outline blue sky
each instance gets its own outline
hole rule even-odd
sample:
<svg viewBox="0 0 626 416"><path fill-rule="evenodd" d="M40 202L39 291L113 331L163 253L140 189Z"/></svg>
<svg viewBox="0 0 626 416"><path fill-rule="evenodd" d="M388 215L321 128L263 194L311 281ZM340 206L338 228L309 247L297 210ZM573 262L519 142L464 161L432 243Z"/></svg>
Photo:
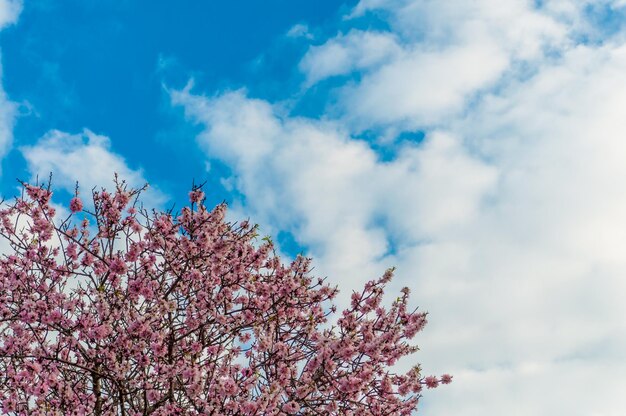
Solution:
<svg viewBox="0 0 626 416"><path fill-rule="evenodd" d="M418 339L421 350L416 358L427 373L454 373L455 383L427 394L421 409L432 415L623 415L626 366L626 279L626 0L407 0L194 2L0 0L0 51L1 55L0 118L1 195L14 195L18 178L30 180L53 171L57 203L66 204L77 179L85 189L109 184L115 171L134 185L151 182L145 203L162 208L183 204L192 181L206 181L210 203L228 200L232 220L249 217L276 240L287 257L301 250L315 258L315 271L340 284L342 303L350 293L391 266L398 266L390 297L404 285L411 287L414 303L429 311L430 323Z"/></svg>
<svg viewBox="0 0 626 416"><path fill-rule="evenodd" d="M192 76L198 86L209 92L244 86L257 95L269 99L286 99L297 89L300 76L293 65L308 46L303 42L286 38L285 34L297 22L306 22L321 28L339 19L341 9L346 11L349 4L335 1L303 2L281 1L186 2L176 8L169 2L110 2L74 1L66 2L38 1L25 3L19 22L2 33L3 68L7 94L21 105L14 132L16 144L32 144L52 127L63 131L78 132L85 127L112 138L112 150L123 155L130 166L143 168L148 179L157 183L174 196L194 178L198 181L215 179L206 173L204 156L188 150L195 129L181 121L181 111L170 106L166 88L182 88ZM27 175L18 150L3 161L4 169ZM6 192L15 185L4 177L2 189ZM214 198L229 198L221 192Z"/></svg>

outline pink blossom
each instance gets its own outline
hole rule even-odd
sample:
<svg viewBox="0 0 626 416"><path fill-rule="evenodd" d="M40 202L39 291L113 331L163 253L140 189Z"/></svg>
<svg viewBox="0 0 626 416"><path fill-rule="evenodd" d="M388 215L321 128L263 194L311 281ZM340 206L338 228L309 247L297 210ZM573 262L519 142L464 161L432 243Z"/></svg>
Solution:
<svg viewBox="0 0 626 416"><path fill-rule="evenodd" d="M300 409L300 405L296 402L294 401L290 401L283 405L283 410L289 414L293 414L297 413Z"/></svg>
<svg viewBox="0 0 626 416"><path fill-rule="evenodd" d="M113 274L124 274L127 270L127 266L123 259L119 258L120 257L115 257L110 261L109 268Z"/></svg>
<svg viewBox="0 0 626 416"><path fill-rule="evenodd" d="M189 192L189 196L190 202L195 203L200 203L204 198L205 197L204 192L198 189Z"/></svg>
<svg viewBox="0 0 626 416"><path fill-rule="evenodd" d="M83 204L80 198L76 197L75 197L71 199L70 204L70 209L72 213L76 213L82 211L83 207Z"/></svg>
<svg viewBox="0 0 626 416"><path fill-rule="evenodd" d="M428 388L436 388L439 384L439 380L434 376L429 376L424 379L424 382Z"/></svg>
<svg viewBox="0 0 626 416"><path fill-rule="evenodd" d="M256 228L225 221L225 204L210 211L201 206L205 196L199 188L190 193L191 204L178 215L160 211L146 217L128 206L140 193L117 181L114 192L95 192L93 209L60 225L53 223L49 189L27 186L27 196L0 210L0 226L11 250L0 262L0 317L7 330L0 332L0 366L4 369L0 386L0 412L7 414L64 414L104 416L123 406L133 415L243 415L312 413L335 415L408 415L415 411L423 386L434 388L452 381L451 376L421 378L419 367L400 374L391 366L417 350L410 340L426 325L426 313L408 310L408 289L389 305L383 305L383 293L393 274L391 269L353 294L349 307L338 315L332 303L338 289L312 274L312 260L301 257L283 265L270 242L260 244L255 240ZM23 233L17 231L13 220L21 215L31 218ZM82 202L76 196L69 205L72 212L83 211ZM62 242L53 248L45 241L59 235Z"/></svg>

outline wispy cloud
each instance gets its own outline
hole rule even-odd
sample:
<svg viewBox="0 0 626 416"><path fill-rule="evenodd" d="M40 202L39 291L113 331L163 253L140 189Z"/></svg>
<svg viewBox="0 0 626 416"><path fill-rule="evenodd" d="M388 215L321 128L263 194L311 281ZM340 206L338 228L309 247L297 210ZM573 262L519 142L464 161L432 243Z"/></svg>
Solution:
<svg viewBox="0 0 626 416"><path fill-rule="evenodd" d="M314 46L310 48L301 61L299 67L302 72L306 74L306 83L310 86L329 77L348 74L353 71L367 69L378 66L395 58L403 52L394 35L389 33L362 31L354 30L345 35L340 35L319 46Z"/></svg>
<svg viewBox="0 0 626 416"><path fill-rule="evenodd" d="M0 160L5 156L12 146L13 138L13 131L18 108L18 105L10 100L0 84ZM0 83L2 79L2 67L0 63Z"/></svg>
<svg viewBox="0 0 626 416"><path fill-rule="evenodd" d="M314 38L313 34L311 33L307 24L302 23L298 23L291 27L287 32L286 36L290 38L304 38L310 40Z"/></svg>
<svg viewBox="0 0 626 416"><path fill-rule="evenodd" d="M495 2L490 0L475 1L440 2L420 1L372 1L359 3L353 13L352 19L368 13L385 13L390 29L389 33L359 32L346 36L340 35L319 46L313 46L300 65L308 78L320 78L312 65L307 65L312 56L337 55L338 44L342 45L344 59L352 61L343 65L363 70L359 81L340 87L338 109L345 119L361 131L377 127L388 128L393 135L399 130L436 126L461 113L475 96L486 89L495 87L503 77L524 67L534 66L548 55L569 45L572 28L543 9L538 9L524 1ZM386 52L372 65L359 64L364 52L372 49ZM382 39L394 39L388 46L378 40L378 47L372 47L372 36ZM336 58L330 62L342 62Z"/></svg>
<svg viewBox="0 0 626 416"><path fill-rule="evenodd" d="M142 170L129 167L124 158L111 150L111 144L108 137L96 134L87 129L80 134L72 134L52 129L31 146L25 146L21 148L22 153L27 162L31 178L47 179L49 174L52 174L54 185L73 193L77 182L83 192L89 194L93 188L106 187L112 189L115 172L132 187L139 188L147 183ZM142 200L150 207L157 207L163 204L165 197L158 189L150 188Z"/></svg>
<svg viewBox="0 0 626 416"><path fill-rule="evenodd" d="M17 20L22 10L23 6L22 0L0 0L0 30L9 25L14 24Z"/></svg>
<svg viewBox="0 0 626 416"><path fill-rule="evenodd" d="M9 100L1 84L0 87L0 162L12 146L13 138L13 130L17 113L17 104ZM0 30L16 22L22 9L22 1L18 0L0 0ZM2 82L2 66L0 62L0 82Z"/></svg>

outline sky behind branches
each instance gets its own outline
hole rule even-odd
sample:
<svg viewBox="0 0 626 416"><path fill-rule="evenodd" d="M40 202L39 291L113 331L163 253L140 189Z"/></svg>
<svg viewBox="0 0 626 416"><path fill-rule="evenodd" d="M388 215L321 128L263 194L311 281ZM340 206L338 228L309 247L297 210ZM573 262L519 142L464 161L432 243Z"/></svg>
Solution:
<svg viewBox="0 0 626 416"><path fill-rule="evenodd" d="M0 47L2 75L0 94L0 194L11 197L16 191L16 178L31 180L53 173L57 203L67 203L78 179L84 191L111 183L114 170L133 185L152 184L147 202L158 207L182 206L192 182L205 182L210 205L226 199L233 219L249 217L276 240L287 257L303 252L315 258L316 273L329 276L347 294L392 266L398 267L393 291L409 285L415 303L430 312L430 323L418 339L421 349L416 358L428 373L454 373L455 383L427 394L420 409L427 415L551 415L612 416L626 413L620 398L626 388L626 83L626 2L622 0L481 0L239 1L217 2L0 0Z"/></svg>

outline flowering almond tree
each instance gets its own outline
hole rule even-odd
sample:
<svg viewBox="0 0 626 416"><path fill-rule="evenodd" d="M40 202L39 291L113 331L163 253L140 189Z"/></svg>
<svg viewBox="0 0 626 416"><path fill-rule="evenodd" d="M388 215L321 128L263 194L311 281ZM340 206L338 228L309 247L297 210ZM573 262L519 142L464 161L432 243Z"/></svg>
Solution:
<svg viewBox="0 0 626 416"><path fill-rule="evenodd" d="M129 190L123 182L117 182L115 192L93 191L93 208L87 210L77 195L71 201L69 218L56 222L50 188L25 184L22 196L0 210L0 232L10 247L0 261L0 406L5 415L408 415L416 409L422 388L450 382L450 375L422 377L418 366L402 375L391 370L398 359L417 350L408 342L425 326L427 314L407 309L408 289L387 308L380 306L384 288L393 275L391 270L352 295L351 306L336 318L331 302L338 291L310 275L310 259L300 257L285 266L274 253L271 241L256 242L256 228L245 222L230 224L224 221L225 205L207 211L200 187L190 191L190 204L178 215L137 209L140 190Z"/></svg>

